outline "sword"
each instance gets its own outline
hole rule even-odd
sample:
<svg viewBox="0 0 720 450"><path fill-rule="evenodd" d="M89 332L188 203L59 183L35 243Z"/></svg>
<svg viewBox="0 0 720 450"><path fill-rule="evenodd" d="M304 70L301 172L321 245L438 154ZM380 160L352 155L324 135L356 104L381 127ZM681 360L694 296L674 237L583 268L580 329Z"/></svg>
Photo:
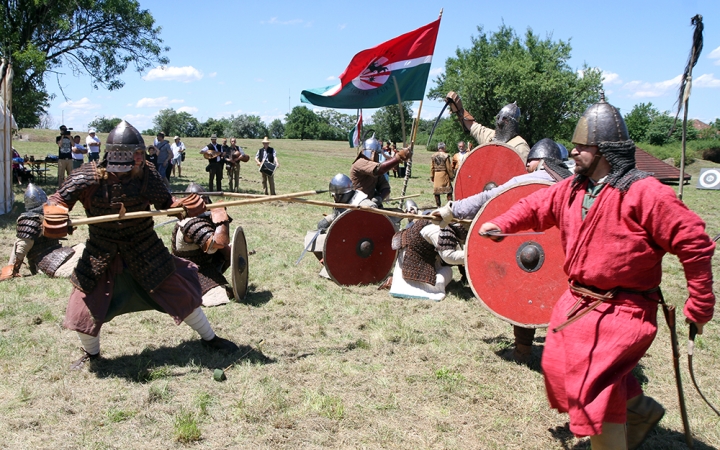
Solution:
<svg viewBox="0 0 720 450"><path fill-rule="evenodd" d="M311 240L305 248L296 262L295 265L298 265L303 258L304 256L307 252L313 245L316 240L321 233L323 229L319 229L312 238Z"/></svg>
<svg viewBox="0 0 720 450"><path fill-rule="evenodd" d="M389 202L396 201L413 198L418 197L423 194L411 194L413 195L397 196L399 197L390 198L386 199L385 202Z"/></svg>
<svg viewBox="0 0 720 450"><path fill-rule="evenodd" d="M437 117L429 135L428 141L426 145L427 146L429 146L432 138L434 134L436 128L438 124L440 119L441 119L444 112L448 106L448 105L447 101L441 110L440 113Z"/></svg>
<svg viewBox="0 0 720 450"><path fill-rule="evenodd" d="M179 219L178 218L174 218L168 221L164 222L163 222L154 226L153 228L156 229L168 224L170 224L179 221Z"/></svg>
<svg viewBox="0 0 720 450"><path fill-rule="evenodd" d="M503 237L518 236L537 235L541 235L546 233L544 232L531 232L509 233L503 233L490 231L488 232L483 232L479 233L480 236L489 237Z"/></svg>

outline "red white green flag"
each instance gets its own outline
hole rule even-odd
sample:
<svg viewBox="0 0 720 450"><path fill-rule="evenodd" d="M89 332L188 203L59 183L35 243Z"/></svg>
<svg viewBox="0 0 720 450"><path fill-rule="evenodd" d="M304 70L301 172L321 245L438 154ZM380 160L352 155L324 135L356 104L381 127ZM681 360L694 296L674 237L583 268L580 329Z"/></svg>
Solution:
<svg viewBox="0 0 720 450"><path fill-rule="evenodd" d="M355 55L341 76L339 85L301 91L301 101L323 107L336 108L377 108L398 103L395 86L396 81L403 101L423 100L440 22L440 18L434 22L385 42L373 48L362 51Z"/></svg>
<svg viewBox="0 0 720 450"><path fill-rule="evenodd" d="M362 130L362 109L358 109L358 118L355 126L350 130L348 138L349 138L349 143L351 148L360 147L361 142Z"/></svg>

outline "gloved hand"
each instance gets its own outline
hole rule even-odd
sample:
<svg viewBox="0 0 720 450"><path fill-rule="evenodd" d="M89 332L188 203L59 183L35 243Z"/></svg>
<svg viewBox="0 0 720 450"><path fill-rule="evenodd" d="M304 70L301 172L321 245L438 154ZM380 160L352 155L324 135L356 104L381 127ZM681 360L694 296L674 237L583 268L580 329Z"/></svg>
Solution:
<svg viewBox="0 0 720 450"><path fill-rule="evenodd" d="M403 149L398 150L395 155L399 160L404 162L408 160L411 154L411 153L410 149L406 148L401 148Z"/></svg>
<svg viewBox="0 0 720 450"><path fill-rule="evenodd" d="M202 198L195 193L193 193L185 197L177 200L170 206L173 208L182 207L185 211L185 215L189 217L196 217L203 213L207 210L204 202Z"/></svg>
<svg viewBox="0 0 720 450"><path fill-rule="evenodd" d="M55 205L43 204L43 211L44 216L43 225L43 232L44 236L53 239L58 239L66 237L69 232L69 209L62 205Z"/></svg>
<svg viewBox="0 0 720 450"><path fill-rule="evenodd" d="M432 211L430 214L436 218L441 220L439 224L440 228L445 228L454 218L453 214L452 209L453 202L451 201L444 206L438 209Z"/></svg>
<svg viewBox="0 0 720 450"><path fill-rule="evenodd" d="M328 229L331 223L331 221L326 217L325 217L319 221L317 225L317 229L320 230L324 230Z"/></svg>
<svg viewBox="0 0 720 450"><path fill-rule="evenodd" d="M15 270L15 266L11 265L6 265L8 266L3 267L0 273L0 281L5 281L12 278L21 276Z"/></svg>
<svg viewBox="0 0 720 450"><path fill-rule="evenodd" d="M226 208L215 208L211 210L211 218L213 223L217 225L218 224L229 224L232 220L227 213Z"/></svg>
<svg viewBox="0 0 720 450"><path fill-rule="evenodd" d="M382 204L383 200L381 196L376 196L370 201L372 201L376 208L382 208Z"/></svg>
<svg viewBox="0 0 720 450"><path fill-rule="evenodd" d="M493 232L499 233L503 231L496 224L489 222L485 222L481 227L479 231L479 235L487 237L496 242L501 242L504 238L503 236L493 236Z"/></svg>
<svg viewBox="0 0 720 450"><path fill-rule="evenodd" d="M474 117L464 110L461 99L458 94L453 91L451 91L446 94L445 101L449 106L452 112L456 114L462 126L465 131L469 132L470 130L465 122L466 121L474 122L475 121Z"/></svg>

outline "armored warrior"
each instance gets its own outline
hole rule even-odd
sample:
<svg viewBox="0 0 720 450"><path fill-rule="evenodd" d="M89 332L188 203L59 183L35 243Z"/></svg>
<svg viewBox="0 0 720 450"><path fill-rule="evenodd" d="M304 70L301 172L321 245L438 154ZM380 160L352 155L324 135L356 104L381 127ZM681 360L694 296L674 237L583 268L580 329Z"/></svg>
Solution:
<svg viewBox="0 0 720 450"><path fill-rule="evenodd" d="M42 189L30 183L25 191L24 200L26 211L18 217L16 231L16 240L10 255L9 264L2 269L0 281L20 276L20 269L26 257L30 272L34 275L39 271L51 277L59 277L68 278L74 269L84 248L84 244L78 244L73 247L63 247L60 240L48 238L42 235L43 211L43 205L47 200L47 195Z"/></svg>
<svg viewBox="0 0 720 450"><path fill-rule="evenodd" d="M353 189L352 182L348 176L340 173L334 176L329 183L329 190L335 203L375 208L376 204L368 198L366 194L362 191ZM343 208L333 208L331 214L324 216L318 223L316 231L308 231L305 238L305 248L309 248L318 260L322 260L326 233L333 221L341 214L348 210ZM328 277L324 267L320 275Z"/></svg>
<svg viewBox="0 0 720 450"><path fill-rule="evenodd" d="M515 177L500 186L474 195L465 199L450 202L442 208L433 212L434 215L439 216L443 219L442 225L449 223L453 218L466 219L473 219L485 203L510 187L519 183L533 181L547 181L556 182L572 176L563 160L562 150L558 144L549 138L544 138L536 143L529 152L526 163L527 174ZM536 329L514 326L515 347L510 355L516 361L525 363L530 360L533 342Z"/></svg>
<svg viewBox="0 0 720 450"><path fill-rule="evenodd" d="M512 147L522 159L526 161L530 148L526 141L519 135L519 126L518 122L521 112L516 102L506 105L500 110L496 117L495 128L494 130L477 123L473 117L463 107L462 102L457 93L451 91L446 95L445 100L449 105L452 112L456 114L464 130L470 133L480 146L481 145L492 142L504 143Z"/></svg>
<svg viewBox="0 0 720 450"><path fill-rule="evenodd" d="M689 322L696 324L699 332L712 317L715 301L712 285L711 260L715 245L704 231L705 223L677 199L673 191L648 174L635 168L635 145L618 110L601 98L600 102L590 106L580 119L573 135L571 155L576 163L575 176L526 197L505 213L480 226L481 234L497 230L507 233L528 229L539 231L555 226L559 228L565 255L564 269L569 279L569 288L553 307L542 360L547 394L553 408L569 414L571 431L578 436L589 436L593 450L637 448L664 414L664 408L653 399L644 395L641 386L631 372L652 343L657 331L656 316L661 295L662 259L667 252L677 255L684 268L689 295L683 310Z"/></svg>
<svg viewBox="0 0 720 450"><path fill-rule="evenodd" d="M175 256L189 260L198 266L198 276L202 291L202 300L203 306L215 306L227 303L234 295L223 274L230 265L231 257L230 247L229 224L232 220L228 215L225 208L215 208L196 217L188 217L179 221L172 232L172 252ZM199 184L192 182L184 192L202 195L205 191ZM204 197L205 203L210 203L209 198Z"/></svg>
<svg viewBox="0 0 720 450"><path fill-rule="evenodd" d="M213 349L234 351L238 348L234 343L216 336L201 308L202 296L197 266L191 262L172 256L154 231L152 217L93 224L89 225L89 237L81 258L71 277L73 286L63 326L77 332L86 354L71 366L78 369L85 362L98 356L100 348L99 335L102 325L116 316L126 313L152 309L169 314L177 324L185 322L200 334L203 344ZM190 217L198 216L206 210L203 201L195 194L176 201L170 194L161 176L153 165L135 162L134 149L144 149L144 143L139 131L123 120L108 136L104 160L98 164L93 162L83 165L69 176L57 192L50 196L44 207L43 233L47 238L58 239L68 234L69 212L79 200L89 217L138 211L148 211L151 204L158 208L183 207Z"/></svg>
<svg viewBox="0 0 720 450"><path fill-rule="evenodd" d="M382 151L381 145L374 135L365 141L351 167L350 177L354 189L362 192L375 203L376 206L382 207L382 202L389 196L391 188L388 180L384 175L395 167L401 162L407 160L409 156L409 149L404 149L398 150L393 158L388 159L381 163L379 162L379 157Z"/></svg>

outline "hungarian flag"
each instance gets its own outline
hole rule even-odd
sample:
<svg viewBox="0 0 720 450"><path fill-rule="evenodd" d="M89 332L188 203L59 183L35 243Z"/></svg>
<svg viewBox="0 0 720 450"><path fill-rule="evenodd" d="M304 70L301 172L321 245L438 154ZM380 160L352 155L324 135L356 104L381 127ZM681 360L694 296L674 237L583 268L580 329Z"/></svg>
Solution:
<svg viewBox="0 0 720 450"><path fill-rule="evenodd" d="M349 143L351 148L359 147L361 143L362 129L362 111L360 108L358 111L358 117L357 122L354 128L350 130L349 135Z"/></svg>
<svg viewBox="0 0 720 450"><path fill-rule="evenodd" d="M424 95L439 27L440 19L418 29L397 37L370 49L364 50L354 56L349 65L340 77L340 85L301 91L301 101L323 107L334 108L377 108L398 103L395 85L396 81L403 101L423 100Z"/></svg>

